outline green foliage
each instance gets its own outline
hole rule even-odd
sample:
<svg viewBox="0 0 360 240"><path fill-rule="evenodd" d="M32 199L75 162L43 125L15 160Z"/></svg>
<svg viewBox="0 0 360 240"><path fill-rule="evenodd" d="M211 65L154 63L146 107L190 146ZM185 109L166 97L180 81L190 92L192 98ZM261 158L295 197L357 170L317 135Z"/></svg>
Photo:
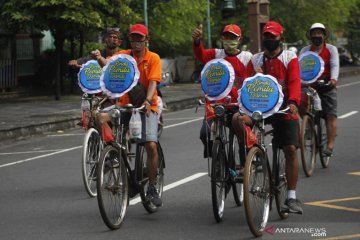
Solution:
<svg viewBox="0 0 360 240"><path fill-rule="evenodd" d="M81 0L7 0L3 7L0 19L6 23L7 29L13 32L24 31L30 32L35 29L44 30L50 29L53 32L60 27L66 30L66 35L69 36L77 35L81 32L95 30L99 31L108 26L118 26L122 28L127 28L130 23L139 19L139 15L133 12L129 6L130 0L99 0L95 1Z"/></svg>
<svg viewBox="0 0 360 240"><path fill-rule="evenodd" d="M196 1L190 0L171 0L167 1L155 1L149 2L151 7L148 12L149 18L149 28L151 39L150 45L152 50L159 52L160 54L169 56L190 54L191 52L190 44L191 40L191 33L196 26L200 23L204 23L206 19L206 13L207 7L206 0L200 0Z"/></svg>
<svg viewBox="0 0 360 240"><path fill-rule="evenodd" d="M336 30L343 28L346 21L349 17L355 17L350 15L350 11L355 5L358 0L347 0L343 1L333 0L319 0L315 1L311 0L294 0L290 1L286 0L274 0L270 2L270 10L271 20L277 21L283 25L285 29L285 37L288 42L293 42L301 39L306 40L305 33L313 23L318 22L322 23L330 30L333 35Z"/></svg>
<svg viewBox="0 0 360 240"><path fill-rule="evenodd" d="M2 27L14 32L21 30L30 32L36 30L50 30L54 33L57 29L61 27L67 39L80 39L80 35L84 36L85 42L97 42L98 32L109 26L119 26L125 36L131 24L138 23L144 23L144 0L15 0L6 0L0 15ZM203 43L207 43L207 5L210 1L211 9L211 36L214 47L223 27L230 23L238 24L241 28L244 36L243 42L247 45L249 33L248 24L247 1L237 0L234 16L224 19L221 13L221 6L222 0L148 0L148 20L151 39L150 44L151 49L158 52L162 57L180 55L191 55L191 32L199 23L203 23L204 35ZM286 41L293 42L302 39L306 41L305 33L313 22L322 22L333 33L342 28L345 33L355 37L359 35L360 0L316 0L270 0L270 10L271 20L276 20L284 26Z"/></svg>

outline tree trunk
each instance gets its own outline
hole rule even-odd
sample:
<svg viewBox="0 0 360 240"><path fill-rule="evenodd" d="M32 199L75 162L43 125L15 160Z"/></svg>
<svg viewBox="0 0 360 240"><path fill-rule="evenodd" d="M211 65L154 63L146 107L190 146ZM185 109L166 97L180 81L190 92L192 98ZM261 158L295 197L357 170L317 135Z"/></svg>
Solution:
<svg viewBox="0 0 360 240"><path fill-rule="evenodd" d="M64 40L64 32L62 28L63 27L57 27L55 31L55 36L56 56L56 68L55 87L55 100L60 100L61 92L61 83L62 77L61 78L62 69L61 71L62 60L62 56Z"/></svg>

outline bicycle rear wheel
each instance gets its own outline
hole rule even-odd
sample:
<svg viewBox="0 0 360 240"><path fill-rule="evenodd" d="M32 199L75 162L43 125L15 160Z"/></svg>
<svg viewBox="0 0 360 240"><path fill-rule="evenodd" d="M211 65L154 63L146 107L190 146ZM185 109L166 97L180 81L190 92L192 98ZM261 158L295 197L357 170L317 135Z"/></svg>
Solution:
<svg viewBox="0 0 360 240"><path fill-rule="evenodd" d="M148 167L147 155L146 150L144 144L137 144L136 159L136 178L138 183L140 187L140 196L144 207L149 213L153 213L157 211L158 207L157 207L148 199L146 195L149 184ZM164 182L164 169L165 165L164 156L160 143L158 141L157 145L158 155L158 163L156 179L156 188L160 198L162 198Z"/></svg>
<svg viewBox="0 0 360 240"><path fill-rule="evenodd" d="M225 148L224 144L220 140L216 139L213 144L212 156L211 171L211 181L212 203L214 216L217 222L221 221L223 217L225 201L226 189L226 174L227 170L225 161L226 161Z"/></svg>
<svg viewBox="0 0 360 240"><path fill-rule="evenodd" d="M239 206L243 205L244 194L243 187L243 181L242 176L239 175L241 167L240 154L239 143L237 137L234 133L234 132L230 131L229 142L230 149L229 152L229 162L230 166L237 174L236 176L232 178L232 187L235 203L236 201L237 206Z"/></svg>
<svg viewBox="0 0 360 240"><path fill-rule="evenodd" d="M99 161L97 179L97 196L99 209L104 223L111 229L118 229L121 225L125 216L128 200L128 177L126 168L124 162L124 154L119 152L119 149L109 145L102 152Z"/></svg>
<svg viewBox="0 0 360 240"><path fill-rule="evenodd" d="M283 207L287 198L287 188L286 167L286 161L284 153L282 149L280 148L274 147L273 152L274 152L273 161L273 172L272 170L274 182L275 195L275 199L277 210L278 213L281 218L281 219L285 219L288 217L288 213L284 211Z"/></svg>
<svg viewBox="0 0 360 240"><path fill-rule="evenodd" d="M326 126L326 122L324 118L320 117L319 122L318 130L319 142L319 153L322 167L325 168L327 168L329 164L330 158L330 156L325 156L324 153L327 147L327 135Z"/></svg>
<svg viewBox="0 0 360 240"><path fill-rule="evenodd" d="M97 173L96 168L102 146L101 138L99 132L94 128L90 128L86 133L84 137L83 143L82 164L82 176L85 188L90 197L94 197L97 195L96 184Z"/></svg>
<svg viewBox="0 0 360 240"><path fill-rule="evenodd" d="M308 177L312 176L314 170L316 157L316 136L315 131L313 127L313 121L311 117L307 115L305 115L302 120L300 134L300 148L302 164L303 169L306 176Z"/></svg>
<svg viewBox="0 0 360 240"><path fill-rule="evenodd" d="M260 148L256 147L252 147L247 155L244 172L244 204L247 222L251 232L257 237L262 236L264 230L267 224L269 214L270 206L270 176L265 154Z"/></svg>

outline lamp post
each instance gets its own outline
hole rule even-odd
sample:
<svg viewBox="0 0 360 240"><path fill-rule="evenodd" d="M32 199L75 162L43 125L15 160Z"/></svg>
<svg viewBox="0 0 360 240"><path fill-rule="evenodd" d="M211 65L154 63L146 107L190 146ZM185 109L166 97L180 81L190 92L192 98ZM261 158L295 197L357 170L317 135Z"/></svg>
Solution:
<svg viewBox="0 0 360 240"><path fill-rule="evenodd" d="M211 48L212 47L211 40L211 34L210 19L210 2L211 1L207 0L207 20L208 36L208 48Z"/></svg>
<svg viewBox="0 0 360 240"><path fill-rule="evenodd" d="M144 0L144 4L143 2L144 8L144 22L146 27L148 28L148 22L147 7L147 0Z"/></svg>

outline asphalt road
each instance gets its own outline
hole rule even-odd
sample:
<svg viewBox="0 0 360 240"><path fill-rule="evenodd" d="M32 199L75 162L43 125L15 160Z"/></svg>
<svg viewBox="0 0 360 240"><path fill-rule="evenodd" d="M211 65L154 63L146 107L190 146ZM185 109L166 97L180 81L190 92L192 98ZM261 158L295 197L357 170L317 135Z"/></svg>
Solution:
<svg viewBox="0 0 360 240"><path fill-rule="evenodd" d="M89 198L82 183L80 162L83 133L82 129L71 129L64 132L25 140L0 146L0 239L50 239L54 240L73 239L79 240L104 239L195 239L199 240L212 239L251 239L252 236L247 226L243 207L236 207L232 195L226 200L224 218L221 223L216 223L212 213L210 179L207 174L208 169L207 160L202 158L202 145L198 137L203 111L195 113L193 108L176 112L166 113L164 117L166 125L161 140L166 160L164 205L157 213L148 214L140 203L133 199L126 213L125 221L120 229L115 231L108 230L100 216L96 198ZM339 88L338 134L334 156L331 160L329 168L323 170L318 160L314 175L310 178L306 178L301 169L297 195L304 204L304 215L291 215L287 220L280 220L275 210L271 212L267 231L262 239L360 239L360 104L360 83L355 76L343 79Z"/></svg>

